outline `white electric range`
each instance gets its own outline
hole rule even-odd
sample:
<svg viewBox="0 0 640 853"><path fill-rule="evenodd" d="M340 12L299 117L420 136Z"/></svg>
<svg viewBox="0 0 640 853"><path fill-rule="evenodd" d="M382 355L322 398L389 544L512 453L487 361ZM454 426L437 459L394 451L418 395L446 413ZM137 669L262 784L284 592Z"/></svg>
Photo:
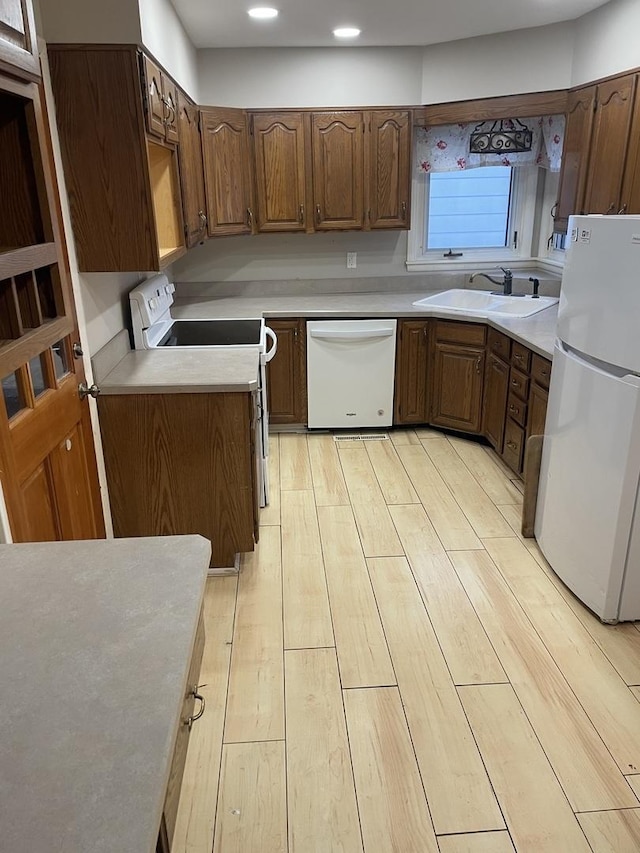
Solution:
<svg viewBox="0 0 640 853"><path fill-rule="evenodd" d="M277 349L277 339L273 331L266 326L263 318L222 318L176 319L170 313L174 300L175 287L163 273L150 278L134 288L129 294L135 349L152 349L162 347L171 347L178 350L189 348L226 349L231 348L256 348L259 353L258 389L256 404L256 429L257 469L260 506L265 506L269 499L268 466L268 418L266 372L266 363L272 359ZM267 350L267 340L272 341L272 346Z"/></svg>

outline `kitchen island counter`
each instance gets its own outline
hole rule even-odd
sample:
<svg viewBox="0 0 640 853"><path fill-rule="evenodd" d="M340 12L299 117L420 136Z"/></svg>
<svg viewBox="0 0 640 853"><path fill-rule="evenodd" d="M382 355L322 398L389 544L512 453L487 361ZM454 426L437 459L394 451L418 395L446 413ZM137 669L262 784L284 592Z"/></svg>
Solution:
<svg viewBox="0 0 640 853"><path fill-rule="evenodd" d="M1 848L10 852L109 853L116 851L155 851L201 606L211 544L199 535L150 538L0 545L0 642L2 647L0 709L3 725L0 741L0 804Z"/></svg>

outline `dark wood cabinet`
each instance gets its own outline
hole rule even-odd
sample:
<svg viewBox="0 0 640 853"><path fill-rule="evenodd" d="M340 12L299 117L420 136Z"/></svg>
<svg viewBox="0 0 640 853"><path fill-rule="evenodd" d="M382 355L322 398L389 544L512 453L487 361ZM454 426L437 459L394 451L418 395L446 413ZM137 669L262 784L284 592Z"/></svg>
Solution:
<svg viewBox="0 0 640 853"><path fill-rule="evenodd" d="M504 435L505 411L508 393L509 366L504 361L494 354L488 354L485 372L485 382L483 408L483 431L486 437L497 452L502 453Z"/></svg>
<svg viewBox="0 0 640 853"><path fill-rule="evenodd" d="M294 424L307 424L306 372L306 332L305 321L300 319L278 319L268 318L267 323L277 336L277 353L267 366L267 386L269 421L273 425Z"/></svg>
<svg viewBox="0 0 640 853"><path fill-rule="evenodd" d="M178 154L185 232L186 248L190 248L207 237L206 199L205 194L199 109L185 94L178 91L178 113L179 141Z"/></svg>
<svg viewBox="0 0 640 853"><path fill-rule="evenodd" d="M584 208L586 213L602 214L615 213L622 210L622 181L629 135L636 84L636 75L628 75L597 85L596 103L585 194Z"/></svg>
<svg viewBox="0 0 640 853"><path fill-rule="evenodd" d="M40 71L33 7L29 0L0 0L0 71L31 80L39 79Z"/></svg>
<svg viewBox="0 0 640 853"><path fill-rule="evenodd" d="M465 432L481 433L485 358L485 338L486 330L483 325L443 321L436 321L434 341L432 349L432 368L430 418L431 424Z"/></svg>
<svg viewBox="0 0 640 853"><path fill-rule="evenodd" d="M554 224L556 231L566 232L569 215L583 212L584 197L586 184L589 150L593 121L596 93L596 86L591 86L568 94L568 99L565 135L563 147L558 199Z"/></svg>
<svg viewBox="0 0 640 853"><path fill-rule="evenodd" d="M429 348L428 341L429 321L425 319L409 320L398 320L394 401L394 425L402 425L426 423L428 419L427 400L427 391Z"/></svg>
<svg viewBox="0 0 640 853"><path fill-rule="evenodd" d="M165 394L101 395L98 404L107 478L115 536L119 537L168 535L197 533L212 541L212 567L233 566L235 553L253 551L256 534L256 464L254 440L254 414L256 402L252 393L233 393L185 393ZM162 445L163 453L158 456L157 447Z"/></svg>
<svg viewBox="0 0 640 853"><path fill-rule="evenodd" d="M301 112L281 112L277 113L256 113L249 116L256 191L256 230L260 232L281 231L307 231L309 213L306 201L307 176L310 172L310 166L307 162L307 151L305 125L305 114Z"/></svg>
<svg viewBox="0 0 640 853"><path fill-rule="evenodd" d="M408 229L410 225L410 193L411 181L410 166L412 121L409 111L376 110L367 113L368 127L368 158L365 170L368 196L367 211L367 226L372 229L383 229L395 228Z"/></svg>
<svg viewBox="0 0 640 853"><path fill-rule="evenodd" d="M629 145L625 167L621 199L622 203L621 207L629 214L640 214L640 84L636 84L636 93L629 137Z"/></svg>
<svg viewBox="0 0 640 853"><path fill-rule="evenodd" d="M179 138L178 125L178 119L177 88L171 79L148 57L143 54L141 59L145 106L147 131L151 134L171 143L177 143Z"/></svg>
<svg viewBox="0 0 640 853"><path fill-rule="evenodd" d="M313 196L315 230L324 230L362 229L364 221L364 114L360 111L314 112L311 117L312 130Z"/></svg>
<svg viewBox="0 0 640 853"><path fill-rule="evenodd" d="M548 391L535 383L532 384L529 399L529 412L527 430L527 435L543 435L545 426L546 414L548 399Z"/></svg>
<svg viewBox="0 0 640 853"><path fill-rule="evenodd" d="M186 251L176 148L160 138L147 135L139 69L139 55L135 46L49 45L48 50L61 149L80 271L90 272L162 270Z"/></svg>
<svg viewBox="0 0 640 853"><path fill-rule="evenodd" d="M243 110L207 108L201 110L201 128L209 236L217 236L249 234L253 231L253 209L251 187L247 117Z"/></svg>

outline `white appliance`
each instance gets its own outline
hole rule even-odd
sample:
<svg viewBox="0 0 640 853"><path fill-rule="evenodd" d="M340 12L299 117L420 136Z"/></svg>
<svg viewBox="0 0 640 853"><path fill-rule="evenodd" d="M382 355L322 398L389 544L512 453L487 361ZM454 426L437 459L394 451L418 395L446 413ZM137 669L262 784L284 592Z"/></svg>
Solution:
<svg viewBox="0 0 640 853"><path fill-rule="evenodd" d="M259 355L258 388L256 406L257 475L260 506L265 506L269 499L268 466L268 419L266 373L266 363L272 359L277 349L277 339L274 332L265 325L263 318L221 318L177 319L172 316L171 310L174 300L175 287L163 273L149 278L129 293L135 349L151 349L159 347L170 347L178 349L198 347L209 348L258 348ZM267 350L267 339L272 341L272 347Z"/></svg>
<svg viewBox="0 0 640 853"><path fill-rule="evenodd" d="M557 339L555 345L534 533L545 556L562 581L605 623L640 619L640 509L638 497L640 476L640 216L573 216L569 222L570 243L567 250L559 306Z"/></svg>
<svg viewBox="0 0 640 853"><path fill-rule="evenodd" d="M307 321L307 367L308 423L309 428L360 427L384 427L392 424L396 341L396 319L371 320Z"/></svg>

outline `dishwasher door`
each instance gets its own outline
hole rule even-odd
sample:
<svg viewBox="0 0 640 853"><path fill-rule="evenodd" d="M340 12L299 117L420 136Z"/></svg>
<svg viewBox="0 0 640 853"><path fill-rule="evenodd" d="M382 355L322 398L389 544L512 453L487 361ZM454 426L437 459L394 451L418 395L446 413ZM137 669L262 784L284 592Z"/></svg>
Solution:
<svg viewBox="0 0 640 853"><path fill-rule="evenodd" d="M327 428L384 427L392 425L397 321L394 319L369 319L363 320L307 321L307 365L308 427L313 428Z"/></svg>

